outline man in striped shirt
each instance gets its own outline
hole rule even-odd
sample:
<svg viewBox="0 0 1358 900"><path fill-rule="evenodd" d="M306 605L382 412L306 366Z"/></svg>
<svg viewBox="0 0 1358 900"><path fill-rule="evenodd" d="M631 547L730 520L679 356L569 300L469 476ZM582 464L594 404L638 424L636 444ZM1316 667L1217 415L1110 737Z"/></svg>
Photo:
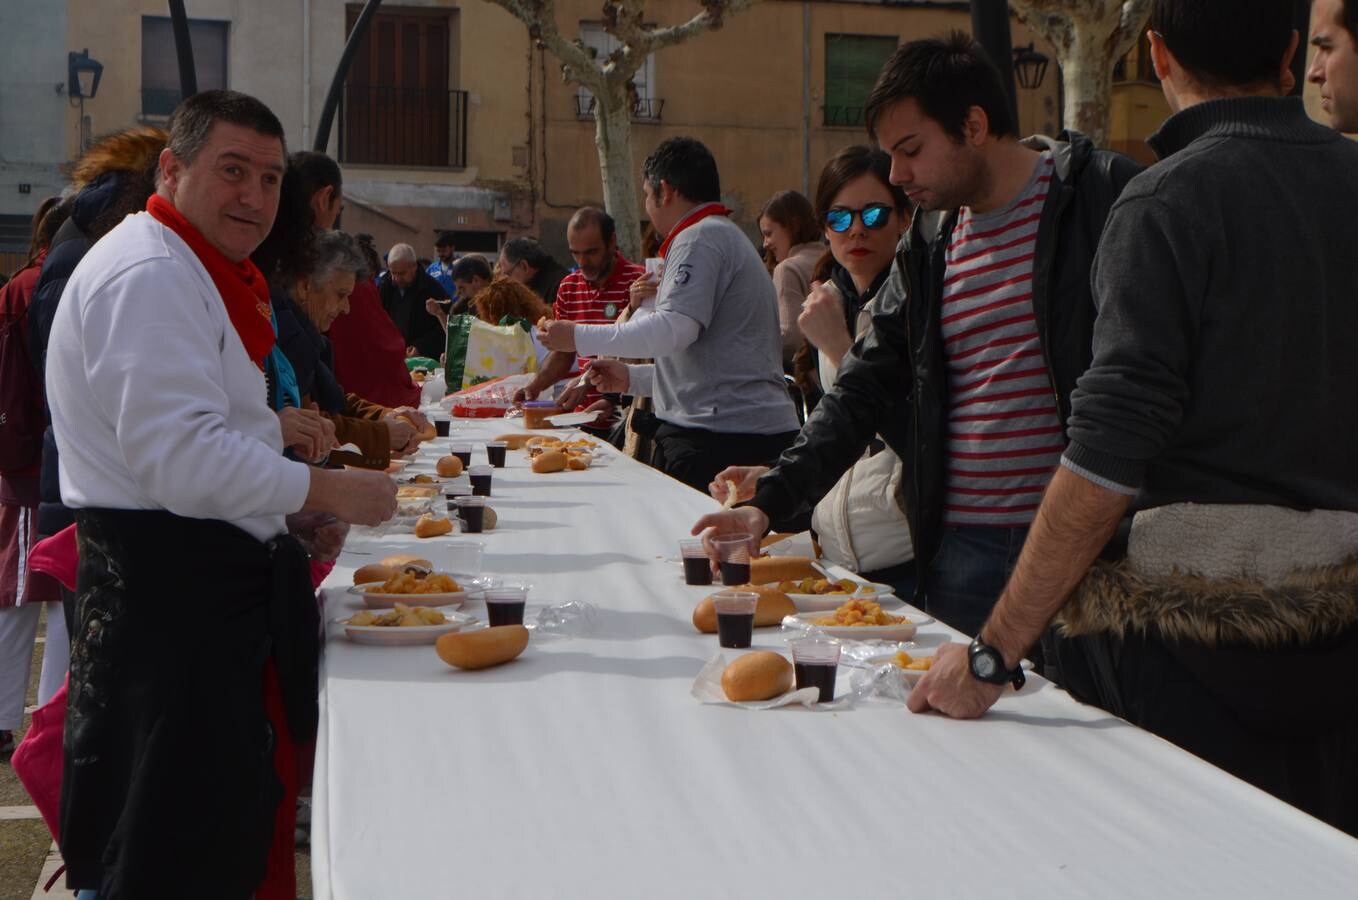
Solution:
<svg viewBox="0 0 1358 900"><path fill-rule="evenodd" d="M892 157L892 181L905 189L917 211L889 279L869 308L872 323L847 357L834 390L817 407L796 443L757 485L738 485L749 506L701 519L698 526L758 533L819 499L879 432L906 465L903 497L919 567L917 602L968 635L978 631L1002 590L1066 442L1064 428L1074 383L1090 362L1094 309L1090 293L1090 267L1108 210L1138 166L1124 157L1098 150L1078 133L1020 141L999 72L967 34L903 44L884 67L866 108L869 133Z"/></svg>
<svg viewBox="0 0 1358 900"><path fill-rule="evenodd" d="M567 327L564 323L612 325L627 307L631 284L646 273L644 267L628 261L617 249L614 220L604 211L596 207L583 207L574 213L567 226L567 239L571 254L578 268L562 279L552 306L553 327ZM514 398L518 402L533 398L576 369L582 369L588 360L570 351L553 351L544 362L534 380ZM605 427L613 415L613 404L591 388L572 386L559 399L572 407L581 405L587 410L600 412L595 427Z"/></svg>

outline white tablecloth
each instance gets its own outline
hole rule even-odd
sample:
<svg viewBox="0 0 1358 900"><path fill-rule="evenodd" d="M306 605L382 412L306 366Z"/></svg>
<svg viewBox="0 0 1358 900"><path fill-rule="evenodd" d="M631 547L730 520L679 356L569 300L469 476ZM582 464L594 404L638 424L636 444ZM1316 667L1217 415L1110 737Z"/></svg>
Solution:
<svg viewBox="0 0 1358 900"><path fill-rule="evenodd" d="M1149 734L1072 699L1046 682L1004 699L983 720L963 722L876 704L833 713L794 709L760 712L697 703L688 692L698 670L718 650L715 637L694 632L690 611L710 589L684 586L674 544L715 501L621 456L586 472L532 475L521 452L510 452L510 468L495 471L492 499L501 527L480 537L352 539L346 552L328 584L348 586L353 568L392 552L416 551L438 564L444 540L483 540L486 574L526 577L535 584L529 607L581 599L601 609L597 632L587 639L539 638L511 665L479 672L452 671L430 647L389 648L352 645L332 624L325 656L314 792L312 863L316 898L497 898L938 897L945 889L960 897L1358 897L1358 842ZM455 422L455 437L485 438L508 429L504 421ZM331 589L327 617L342 616L357 598ZM756 645L785 650L775 629L756 632ZM936 643L947 630L933 625L921 634Z"/></svg>

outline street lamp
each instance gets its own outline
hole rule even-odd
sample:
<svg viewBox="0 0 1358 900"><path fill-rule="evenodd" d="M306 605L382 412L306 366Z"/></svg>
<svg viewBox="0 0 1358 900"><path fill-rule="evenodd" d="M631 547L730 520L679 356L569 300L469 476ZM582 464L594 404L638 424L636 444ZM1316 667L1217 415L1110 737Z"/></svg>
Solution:
<svg viewBox="0 0 1358 900"><path fill-rule="evenodd" d="M1025 89L1038 89L1042 84L1049 61L1046 55L1036 51L1034 42L1024 47L1014 48L1014 68L1018 84Z"/></svg>
<svg viewBox="0 0 1358 900"><path fill-rule="evenodd" d="M68 54L68 96L81 99L92 98L96 95L102 75L103 64L91 58L87 48L78 53L73 51Z"/></svg>
<svg viewBox="0 0 1358 900"><path fill-rule="evenodd" d="M102 75L103 64L91 58L86 47L80 52L68 52L68 97L79 99L80 120L80 148L82 153L87 149L90 141L90 132L89 121L84 112L85 99L94 97L97 92Z"/></svg>

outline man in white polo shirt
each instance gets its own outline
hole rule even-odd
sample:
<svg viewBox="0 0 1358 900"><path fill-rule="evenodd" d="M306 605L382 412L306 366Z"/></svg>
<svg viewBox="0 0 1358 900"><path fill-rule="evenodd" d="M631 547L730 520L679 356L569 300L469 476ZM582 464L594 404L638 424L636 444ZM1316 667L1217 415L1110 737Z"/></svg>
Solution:
<svg viewBox="0 0 1358 900"><path fill-rule="evenodd" d="M653 358L656 364L629 366L597 358L590 366L596 390L654 397L658 426L654 466L703 492L717 473L730 465L769 465L795 439L799 423L784 381L776 293L754 245L728 217L731 211L721 204L718 168L709 150L694 138L665 140L645 161L642 174L647 216L665 240L659 252L666 263L654 314L619 325L583 325L565 322L546 322L538 334L551 350L574 351L585 357Z"/></svg>
<svg viewBox="0 0 1358 900"><path fill-rule="evenodd" d="M395 512L394 486L384 473L322 470L284 459L279 420L267 404L263 362L274 342L265 278L247 259L273 226L286 157L282 126L265 105L243 94L214 90L191 97L175 112L148 211L128 217L90 250L72 275L55 318L47 355L47 390L59 450L62 499L75 512L80 556L66 726L61 827L69 887L111 896L168 896L211 880L216 896L253 896L266 876L276 885L292 840L275 823L287 816L283 786L296 788L292 741L305 741L315 726L319 621L304 551L285 531L285 515L305 509L328 512L344 522L376 524Z"/></svg>

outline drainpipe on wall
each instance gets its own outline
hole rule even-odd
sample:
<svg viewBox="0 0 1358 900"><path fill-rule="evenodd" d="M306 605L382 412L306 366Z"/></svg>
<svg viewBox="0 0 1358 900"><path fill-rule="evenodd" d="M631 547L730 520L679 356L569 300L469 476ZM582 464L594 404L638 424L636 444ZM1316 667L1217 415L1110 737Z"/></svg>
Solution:
<svg viewBox="0 0 1358 900"><path fill-rule="evenodd" d="M302 7L302 135L301 146L307 148L310 144L310 104L311 82L310 27L310 8L311 0L303 0Z"/></svg>
<svg viewBox="0 0 1358 900"><path fill-rule="evenodd" d="M803 0L802 21L803 29L802 138L802 192L804 196L810 196L810 147L811 111L811 9L809 0Z"/></svg>

